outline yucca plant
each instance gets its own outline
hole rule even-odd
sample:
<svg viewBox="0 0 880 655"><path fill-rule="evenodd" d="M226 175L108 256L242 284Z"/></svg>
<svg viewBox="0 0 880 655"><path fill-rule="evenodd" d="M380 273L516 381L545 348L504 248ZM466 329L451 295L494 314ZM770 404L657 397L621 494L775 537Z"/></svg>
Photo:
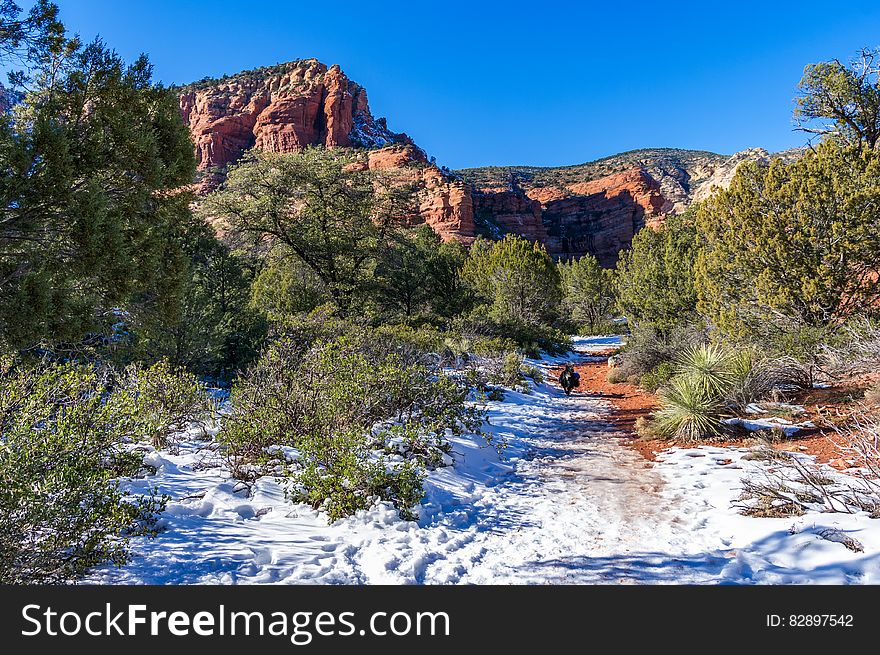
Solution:
<svg viewBox="0 0 880 655"><path fill-rule="evenodd" d="M691 379L694 386L703 389L707 398L718 398L727 394L735 380L735 375L732 369L732 355L724 348L715 344L693 346L687 349L677 357L674 363L677 377L687 378Z"/></svg>
<svg viewBox="0 0 880 655"><path fill-rule="evenodd" d="M659 393L662 407L654 416L654 427L658 433L664 436L690 442L717 436L722 432L721 417L726 409L723 395L713 392L706 384L706 380L694 375L680 375L671 380L668 385L662 388Z"/></svg>

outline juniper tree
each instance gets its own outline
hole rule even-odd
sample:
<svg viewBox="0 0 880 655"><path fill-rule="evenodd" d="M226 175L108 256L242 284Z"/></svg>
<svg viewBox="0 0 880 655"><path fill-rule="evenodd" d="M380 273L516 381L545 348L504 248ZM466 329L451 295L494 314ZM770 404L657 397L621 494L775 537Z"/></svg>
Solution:
<svg viewBox="0 0 880 655"><path fill-rule="evenodd" d="M836 327L851 317L877 315L880 292L880 223L877 218L880 205L880 152L845 147L828 140L791 165L775 159L767 168L751 163L742 164L729 189L718 192L703 205L697 215L702 243L696 265L696 288L699 309L719 328L727 334L744 336L767 335L767 330L775 326L783 339Z"/></svg>
<svg viewBox="0 0 880 655"><path fill-rule="evenodd" d="M388 180L378 173L365 169L350 151L310 147L300 152L283 154L252 151L230 169L224 187L207 198L201 208L201 215L227 224L233 236L257 248L270 249L283 245L281 254L291 256L303 263L319 278L329 297L346 314L371 281L373 266L391 231L406 223L412 214L410 187Z"/></svg>
<svg viewBox="0 0 880 655"><path fill-rule="evenodd" d="M78 339L111 315L111 309L124 303L136 293L180 290L178 276L185 267L178 240L190 216L187 195L174 191L193 180L195 163L191 141L179 114L175 94L151 83L151 66L144 56L129 66L99 41L83 46L58 34L56 22L49 21L35 40L41 45L33 51L27 91L9 114L0 116L0 265L0 341L7 347L25 347L41 340Z"/></svg>
<svg viewBox="0 0 880 655"><path fill-rule="evenodd" d="M501 321L511 321L524 325L533 325L551 322L556 317L561 296L561 283L558 270L543 245L530 242L520 236L508 235L498 242L490 242L479 240L473 245L463 271L465 278L490 307L490 312L495 319Z"/></svg>
<svg viewBox="0 0 880 655"><path fill-rule="evenodd" d="M807 132L840 139L846 144L858 147L877 148L880 143L880 49L865 49L860 51L855 59L847 65L837 60L807 65L799 85L800 95L796 100L795 119L800 129Z"/></svg>
<svg viewBox="0 0 880 655"><path fill-rule="evenodd" d="M633 326L652 328L664 333L693 320L695 315L696 301L693 278L693 268L696 255L696 233L692 214L668 217L661 229L643 228L634 236L630 250L622 251L617 265L616 288L619 307Z"/></svg>
<svg viewBox="0 0 880 655"><path fill-rule="evenodd" d="M576 325L594 334L608 321L615 302L613 271L603 268L594 256L587 254L578 259L558 264L563 286L563 307L567 314Z"/></svg>

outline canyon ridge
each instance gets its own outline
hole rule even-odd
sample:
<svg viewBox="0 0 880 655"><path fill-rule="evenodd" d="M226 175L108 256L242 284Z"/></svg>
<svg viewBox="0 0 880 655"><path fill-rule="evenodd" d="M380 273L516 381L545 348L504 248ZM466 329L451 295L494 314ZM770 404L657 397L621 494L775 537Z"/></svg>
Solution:
<svg viewBox="0 0 880 655"><path fill-rule="evenodd" d="M437 165L407 134L391 132L385 119L372 116L365 89L347 77L337 64L329 67L311 58L243 72L219 79L207 79L179 88L180 112L193 137L200 174L199 190L204 194L222 183L225 169L251 147L285 154L310 146L365 148L368 168L386 170L415 185L418 195L418 220L427 224L444 238L469 243L479 236L498 238L510 232L544 244L552 255L564 258L592 254L605 266L613 266L621 249L628 248L635 233L644 226L660 225L667 215L684 211L693 202L705 199L715 187L727 187L739 163L748 160L766 161L775 156L757 147L729 157L711 152L665 148L635 150L579 165L552 168L523 166L487 167L453 171Z"/></svg>

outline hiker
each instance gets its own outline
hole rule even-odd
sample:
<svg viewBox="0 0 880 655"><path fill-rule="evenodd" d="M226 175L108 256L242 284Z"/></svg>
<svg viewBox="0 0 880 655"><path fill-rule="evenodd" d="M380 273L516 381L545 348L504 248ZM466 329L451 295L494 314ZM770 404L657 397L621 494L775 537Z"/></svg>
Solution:
<svg viewBox="0 0 880 655"><path fill-rule="evenodd" d="M573 389L579 386L580 374L574 370L573 364L565 364L565 368L559 378L560 384L567 395L570 395Z"/></svg>

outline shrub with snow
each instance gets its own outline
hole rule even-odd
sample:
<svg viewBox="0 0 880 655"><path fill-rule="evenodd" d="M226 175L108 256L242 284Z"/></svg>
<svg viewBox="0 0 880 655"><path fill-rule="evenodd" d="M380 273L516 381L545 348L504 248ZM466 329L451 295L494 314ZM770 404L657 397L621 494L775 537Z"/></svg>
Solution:
<svg viewBox="0 0 880 655"><path fill-rule="evenodd" d="M60 583L77 577L98 564L109 562L120 565L129 560L128 540L135 535L154 535L157 516L164 509L165 498L154 493L132 497L121 491L118 479L144 474L143 453L136 444L160 439L177 422L193 418L185 414L192 406L176 407L174 399L164 393L187 387L193 380L181 378L166 366L145 370L130 368L119 378L112 370L74 364L42 364L31 367L6 357L0 363L0 526L0 583ZM192 390L188 400L195 402Z"/></svg>
<svg viewBox="0 0 880 655"><path fill-rule="evenodd" d="M297 449L297 461L278 472L289 478L289 496L326 511L331 521L368 507L378 498L393 501L403 516L412 517L411 509L421 498L421 468L442 465L449 448L447 435L478 430L483 417L465 403L467 388L398 346L386 336L381 340L374 330L352 328L344 335L309 342L288 338L275 342L231 391L231 413L226 417L220 436L234 477L248 481L267 473L268 449L280 445Z"/></svg>

